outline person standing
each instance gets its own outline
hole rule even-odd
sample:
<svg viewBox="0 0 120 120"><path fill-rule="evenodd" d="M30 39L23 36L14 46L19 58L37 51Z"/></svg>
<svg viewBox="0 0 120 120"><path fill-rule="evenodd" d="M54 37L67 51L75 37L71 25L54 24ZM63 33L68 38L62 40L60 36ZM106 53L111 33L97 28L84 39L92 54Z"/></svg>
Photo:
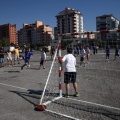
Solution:
<svg viewBox="0 0 120 120"><path fill-rule="evenodd" d="M87 63L89 63L90 57L90 50L88 46L87 45L85 51L86 51Z"/></svg>
<svg viewBox="0 0 120 120"><path fill-rule="evenodd" d="M93 49L93 54L96 54L96 46L94 44Z"/></svg>
<svg viewBox="0 0 120 120"><path fill-rule="evenodd" d="M46 54L43 48L41 54L41 55L40 59L41 58L40 62L40 66L39 69L40 69L42 65L43 69L45 69L44 63L46 60Z"/></svg>
<svg viewBox="0 0 120 120"><path fill-rule="evenodd" d="M113 60L116 60L116 57L119 57L119 47L117 45L115 48L115 59Z"/></svg>
<svg viewBox="0 0 120 120"><path fill-rule="evenodd" d="M106 62L109 62L110 52L110 47L108 46L107 45L105 50L106 56Z"/></svg>
<svg viewBox="0 0 120 120"><path fill-rule="evenodd" d="M79 96L77 84L76 79L76 59L73 55L72 52L72 48L67 48L67 55L66 55L62 58L61 65L62 63L62 68L63 70L63 65L65 62L65 69L64 76L64 80L66 91L66 93L64 97L69 98L69 93L70 95L69 91L70 93L70 83L73 83L73 85L75 92L74 96L77 97Z"/></svg>
<svg viewBox="0 0 120 120"><path fill-rule="evenodd" d="M85 59L86 52L84 48L85 47L81 47L80 52L80 65L84 64L84 68L85 67L85 63L84 59Z"/></svg>
<svg viewBox="0 0 120 120"><path fill-rule="evenodd" d="M7 55L7 59L9 66L12 65L13 67L12 58L12 54L10 50L8 50Z"/></svg>
<svg viewBox="0 0 120 120"><path fill-rule="evenodd" d="M74 53L75 58L76 57L77 51L77 49L75 45L73 49Z"/></svg>
<svg viewBox="0 0 120 120"><path fill-rule="evenodd" d="M55 52L55 50L54 46L52 46L50 52L51 56L51 60L53 60Z"/></svg>
<svg viewBox="0 0 120 120"><path fill-rule="evenodd" d="M96 55L98 52L99 46L98 48L97 44L95 49L96 51Z"/></svg>
<svg viewBox="0 0 120 120"><path fill-rule="evenodd" d="M0 49L0 66L4 67L4 50L2 46Z"/></svg>
<svg viewBox="0 0 120 120"><path fill-rule="evenodd" d="M14 65L17 63L15 63L17 60L18 64L20 64L19 59L19 50L17 46L16 45L14 51L13 49L15 59L14 57Z"/></svg>

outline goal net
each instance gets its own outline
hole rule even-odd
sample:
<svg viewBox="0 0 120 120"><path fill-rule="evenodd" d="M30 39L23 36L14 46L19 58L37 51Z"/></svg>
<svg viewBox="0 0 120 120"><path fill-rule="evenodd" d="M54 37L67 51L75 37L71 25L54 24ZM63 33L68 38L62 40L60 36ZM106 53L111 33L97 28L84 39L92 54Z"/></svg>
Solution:
<svg viewBox="0 0 120 120"><path fill-rule="evenodd" d="M97 44L97 43L91 46L89 45L91 44L81 44L85 46L88 45L90 49L90 58L88 62L87 56L86 54L84 59L85 65L84 63L80 64L81 62L81 57L79 54L75 56L77 65L76 66L77 75L76 76L76 81L78 86L78 90L79 96L77 97L74 96L75 92L74 88L72 83L70 83L70 89L69 98L63 97L66 92L64 80L64 70L62 71L62 75L60 78L59 74L59 70L60 66L58 59L57 61L57 53L59 49L57 47L52 63L46 84L44 88L43 93L40 100L40 105L44 105L47 106L45 110L58 115L59 116L55 116L58 117L62 116L63 119L68 118L76 120L78 119L85 120L98 120L96 119L104 120L108 119L109 120L114 119L119 120L120 118L120 92L119 94L120 88L120 59L118 55L117 55L115 59L115 55L116 45L120 48L119 44L114 44L113 43L115 42L111 42L111 44L105 44L102 47L103 43ZM62 95L60 95L60 80L62 80ZM62 50L62 54L60 55L64 56L66 54L67 54L66 50ZM97 52L96 50L94 54L94 45L98 46ZM107 55L107 47L109 47L109 55ZM81 46L78 45L80 51L81 47ZM77 45L73 46L74 47ZM74 50L73 53L74 55Z"/></svg>

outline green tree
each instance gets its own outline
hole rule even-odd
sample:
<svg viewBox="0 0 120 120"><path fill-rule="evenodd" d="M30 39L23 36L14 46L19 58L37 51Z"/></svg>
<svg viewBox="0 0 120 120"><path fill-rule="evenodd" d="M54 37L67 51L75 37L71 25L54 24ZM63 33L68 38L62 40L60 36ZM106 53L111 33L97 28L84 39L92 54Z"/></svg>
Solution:
<svg viewBox="0 0 120 120"><path fill-rule="evenodd" d="M66 49L67 46L73 42L73 40L63 40L65 39L61 40L62 48L62 49Z"/></svg>
<svg viewBox="0 0 120 120"><path fill-rule="evenodd" d="M3 47L8 46L10 46L10 42L9 38L5 37L3 38L2 39L2 45Z"/></svg>

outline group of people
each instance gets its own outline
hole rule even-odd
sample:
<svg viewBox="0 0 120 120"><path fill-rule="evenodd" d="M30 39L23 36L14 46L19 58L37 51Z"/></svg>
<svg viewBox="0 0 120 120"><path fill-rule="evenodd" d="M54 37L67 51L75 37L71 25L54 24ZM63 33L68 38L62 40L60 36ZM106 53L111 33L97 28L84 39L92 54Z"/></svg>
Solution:
<svg viewBox="0 0 120 120"><path fill-rule="evenodd" d="M77 47L75 45L73 49L75 58L77 56L75 55L80 56L80 67L83 63L85 67L85 64L86 66L84 59L85 61L85 56L87 59L87 63L89 63L90 55L90 50L89 46L83 46Z"/></svg>
<svg viewBox="0 0 120 120"><path fill-rule="evenodd" d="M111 52L110 54L110 51L111 50L110 46L106 46L105 50L106 56L106 61L109 62ZM120 49L119 46L117 46L115 47L115 51L114 58L115 56L114 60L116 60L117 57L120 57L119 53Z"/></svg>
<svg viewBox="0 0 120 120"><path fill-rule="evenodd" d="M5 56L6 54L7 61L9 66L11 66L12 64L12 66L16 64L16 60L18 63L19 64L20 64L19 59L20 61L19 56L19 52L18 47L14 47L16 48L12 51L8 50L6 53L4 52L4 48L2 46L0 49L0 66L4 67L4 62ZM12 54L12 53L14 53L14 60Z"/></svg>
<svg viewBox="0 0 120 120"><path fill-rule="evenodd" d="M0 49L0 66L4 67L4 59L6 54L7 61L9 66L12 66L16 64L16 60L18 63L19 64L20 64L20 60L24 60L24 63L21 67L21 69L22 71L25 66L30 67L30 59L33 54L30 50L30 48L25 47L23 51L24 51L24 55L20 57L19 54L19 47L16 46L14 50L12 51L8 50L5 54L4 49L2 46ZM44 70L45 68L44 64L46 60L46 52L44 47L41 51L40 58L40 65L38 69L40 69L42 66ZM52 45L50 52L51 58L52 61L54 56L55 50L55 49ZM14 60L13 58L14 55Z"/></svg>
<svg viewBox="0 0 120 120"><path fill-rule="evenodd" d="M75 51L75 47L73 50L70 46L68 49L67 47L67 54L63 56L63 57L60 62L61 64L62 70L64 65L65 66L64 77L64 81L66 90L66 94L64 95L67 99L69 97L70 93L70 83L73 83L73 87L75 91L75 92L74 96L77 97L79 96L78 88L76 80L76 74L77 76L76 67L76 55L75 57L76 51L78 55L78 50L76 49ZM89 46L81 46L79 49L80 61L80 65L84 64L85 67L85 63L84 61L85 57L87 58L87 62L89 63L90 57L90 50ZM25 55L21 58L23 59L25 63L21 66L21 69L22 71L24 67L30 65L30 58L33 54L34 53L30 52L30 49L29 48L25 48ZM44 63L46 60L46 53L44 49L44 47L41 52L40 59L40 63L39 70L42 66L43 68L44 70L45 68ZM17 62L18 60L18 64L20 64L19 62L20 58L19 57L19 53L18 48L15 48L14 51L15 58L14 65L16 60ZM8 63L12 65L13 64L12 59L12 54L9 50L6 54L7 56ZM3 48L1 49L0 50L0 63L3 63L1 64L3 67L4 56L4 52ZM108 46L106 46L105 50L106 56L106 60L109 60L110 52L110 47ZM54 47L52 47L50 52L51 56L51 60L53 60L54 55L55 51ZM115 51L115 60L118 55L119 58L119 48L120 47L116 46ZM72 54L73 52L74 50L74 54Z"/></svg>

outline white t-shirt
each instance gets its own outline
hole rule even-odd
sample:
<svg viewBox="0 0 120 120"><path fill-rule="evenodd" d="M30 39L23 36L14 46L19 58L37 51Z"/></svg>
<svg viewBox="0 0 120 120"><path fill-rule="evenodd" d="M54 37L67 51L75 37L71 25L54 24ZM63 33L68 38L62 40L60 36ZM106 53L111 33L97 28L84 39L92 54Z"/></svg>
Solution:
<svg viewBox="0 0 120 120"><path fill-rule="evenodd" d="M46 60L46 54L47 53L43 52L41 54L41 60Z"/></svg>
<svg viewBox="0 0 120 120"><path fill-rule="evenodd" d="M76 66L75 68L76 63L76 59L72 54L69 54L65 55L62 59L63 62L65 62L65 72L76 72Z"/></svg>

